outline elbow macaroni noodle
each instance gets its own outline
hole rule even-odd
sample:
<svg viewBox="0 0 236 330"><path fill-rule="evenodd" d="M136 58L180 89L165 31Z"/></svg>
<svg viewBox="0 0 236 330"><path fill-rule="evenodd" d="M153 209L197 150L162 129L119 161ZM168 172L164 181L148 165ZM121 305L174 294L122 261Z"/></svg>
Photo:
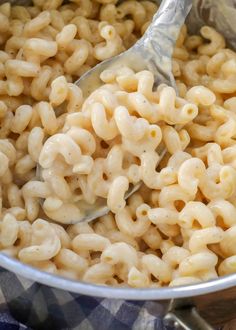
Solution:
<svg viewBox="0 0 236 330"><path fill-rule="evenodd" d="M34 5L29 7L11 6L8 2L0 6L0 246L1 252L47 272L74 279L99 284L140 288L182 285L196 283L236 272L236 93L236 52L227 48L223 36L209 26L202 27L199 35L189 36L186 26L182 27L173 55L173 72L179 92L164 84L154 88L154 77L150 71L135 72L128 68L105 70L101 75L102 85L85 100L79 87L73 84L82 74L101 61L116 55L133 45L145 31L157 9L156 5L149 1L125 1L118 5L116 0L74 0L65 5L59 0L50 1L34 0ZM110 213L90 223L75 223L84 214L81 205L85 202L92 205L100 199L106 199ZM141 189L125 201L125 194L131 184L135 184L143 182ZM42 166L42 182L36 172L37 162ZM163 146L168 150L157 167ZM182 129L176 130L176 125L181 125Z"/></svg>

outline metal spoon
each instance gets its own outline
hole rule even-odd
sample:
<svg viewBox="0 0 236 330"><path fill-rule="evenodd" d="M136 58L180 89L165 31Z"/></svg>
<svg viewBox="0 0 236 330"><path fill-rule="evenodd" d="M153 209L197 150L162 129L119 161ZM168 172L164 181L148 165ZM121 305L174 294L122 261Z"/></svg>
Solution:
<svg viewBox="0 0 236 330"><path fill-rule="evenodd" d="M165 83L176 88L175 81L172 72L172 64L171 62L173 50L181 28L192 6L193 0L163 0L158 11L154 16L153 20L143 37L132 47L123 53L99 64L83 75L80 79L75 82L82 90L85 98L89 96L95 89L99 88L102 84L100 77L101 72L108 68L111 69L122 66L127 66L135 71L139 71L147 69L153 73L155 78L155 84ZM71 219L70 224L87 221L91 221L110 212L107 206L106 199L98 198L95 204L91 205L85 202L79 201L77 204L83 215L80 219ZM140 188L141 182L136 185L131 185L125 196L126 199ZM167 151L163 149L159 152L160 156L159 163ZM39 165L37 170L40 175L41 170ZM62 218L57 222L65 223Z"/></svg>

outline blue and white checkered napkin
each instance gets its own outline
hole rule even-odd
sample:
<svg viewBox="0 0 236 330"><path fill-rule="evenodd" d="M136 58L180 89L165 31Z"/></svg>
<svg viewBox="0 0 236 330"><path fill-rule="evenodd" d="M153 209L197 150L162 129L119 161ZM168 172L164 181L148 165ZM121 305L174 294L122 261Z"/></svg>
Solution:
<svg viewBox="0 0 236 330"><path fill-rule="evenodd" d="M3 330L31 330L30 328L24 325L17 321L12 317L10 313L7 309L2 309L0 313L0 329Z"/></svg>
<svg viewBox="0 0 236 330"><path fill-rule="evenodd" d="M164 326L161 316L163 309L162 305L156 302L148 301L130 301L103 299L75 294L52 288L19 277L12 273L0 268L0 330L27 330L31 329L40 330L69 330L73 329L84 330L140 330L144 329L149 330L173 330L173 328Z"/></svg>

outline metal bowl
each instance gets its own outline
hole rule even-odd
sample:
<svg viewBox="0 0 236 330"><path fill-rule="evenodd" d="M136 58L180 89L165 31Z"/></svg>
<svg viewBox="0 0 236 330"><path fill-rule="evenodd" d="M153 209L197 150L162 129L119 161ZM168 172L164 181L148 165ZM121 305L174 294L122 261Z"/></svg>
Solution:
<svg viewBox="0 0 236 330"><path fill-rule="evenodd" d="M13 316L21 322L35 329L51 329L55 330L76 329L130 329L135 325L134 329L157 329L157 324L161 324L160 317L165 315L166 323L180 323L185 329L194 330L213 329L203 320L203 316L210 324L219 326L236 317L236 274L223 277L215 280L187 286L169 288L149 289L117 288L90 284L63 278L40 271L0 253L0 302L5 302ZM236 26L233 20L236 16L236 0L195 0L193 8L187 21L188 27L195 33L204 22L215 27L224 34L230 46L236 49ZM114 327L107 320L119 322L120 326ZM28 1L10 1L13 3L24 4ZM145 310L145 315L138 321L138 316ZM122 318L119 312L122 308ZM136 318L132 316L135 311Z"/></svg>

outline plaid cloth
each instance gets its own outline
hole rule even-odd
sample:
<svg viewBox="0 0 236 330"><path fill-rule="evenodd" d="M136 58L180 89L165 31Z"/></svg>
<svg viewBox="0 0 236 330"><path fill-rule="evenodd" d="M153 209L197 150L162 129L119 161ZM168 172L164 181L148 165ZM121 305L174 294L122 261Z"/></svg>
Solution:
<svg viewBox="0 0 236 330"><path fill-rule="evenodd" d="M180 328L164 324L162 316L164 315L165 305L154 301L129 301L99 298L86 296L52 288L26 279L4 269L0 267L0 330L144 330L179 330ZM236 328L226 327L224 330L230 330ZM218 328L217 330L223 330Z"/></svg>
<svg viewBox="0 0 236 330"><path fill-rule="evenodd" d="M72 293L52 288L27 280L12 273L0 267L0 330L28 330L33 329L38 330L69 330L73 329L77 330L139 330L143 329L152 330L175 330L171 327L165 326L161 316L164 311L164 307L159 303L151 301L128 301L96 298Z"/></svg>
<svg viewBox="0 0 236 330"><path fill-rule="evenodd" d="M3 330L31 330L30 328L24 325L17 321L11 316L10 312L6 309L7 310L1 311L0 316L0 329Z"/></svg>

